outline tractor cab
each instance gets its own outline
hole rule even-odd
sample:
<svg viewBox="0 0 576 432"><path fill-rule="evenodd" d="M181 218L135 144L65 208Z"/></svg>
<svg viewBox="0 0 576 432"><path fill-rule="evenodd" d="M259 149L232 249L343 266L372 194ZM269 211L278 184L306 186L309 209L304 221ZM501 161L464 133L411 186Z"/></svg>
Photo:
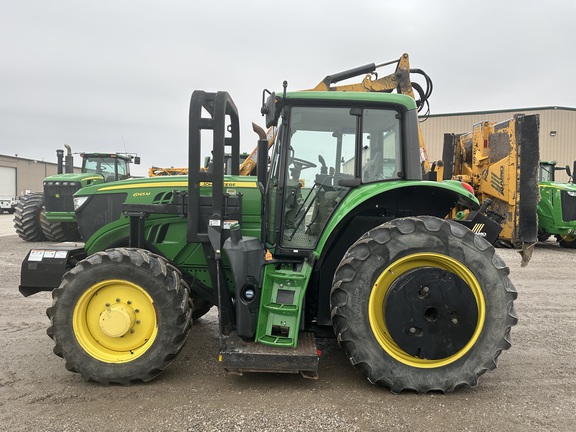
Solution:
<svg viewBox="0 0 576 432"><path fill-rule="evenodd" d="M557 171L565 171L569 179L572 179L572 172L569 165L558 167L556 161L539 161L539 171L538 182L556 182L555 173Z"/></svg>
<svg viewBox="0 0 576 432"><path fill-rule="evenodd" d="M396 95L378 95L378 104L374 103L374 94L364 93L349 94L350 98L342 98L342 94L324 92L313 93L323 98L310 98L311 92L298 92L285 95L274 109L279 109L277 137L271 156L271 163L266 195L267 212L270 218L267 234L268 243L276 245L278 254L300 254L315 249L318 241L333 213L343 199L354 187L380 182L421 179L418 152L418 141L408 139L411 133L417 135L417 130L409 130L406 119L414 114L414 101L410 98Z"/></svg>
<svg viewBox="0 0 576 432"><path fill-rule="evenodd" d="M117 154L85 153L82 153L82 173L93 173L102 175L105 182L123 180L130 177L130 163L132 162L139 163L139 158Z"/></svg>

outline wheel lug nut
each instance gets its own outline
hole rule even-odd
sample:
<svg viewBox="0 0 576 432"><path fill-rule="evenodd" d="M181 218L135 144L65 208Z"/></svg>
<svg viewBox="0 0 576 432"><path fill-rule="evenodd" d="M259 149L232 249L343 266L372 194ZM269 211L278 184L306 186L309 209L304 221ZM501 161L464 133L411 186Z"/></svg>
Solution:
<svg viewBox="0 0 576 432"><path fill-rule="evenodd" d="M454 316L451 320L451 321L454 325L458 324L458 319L455 317Z"/></svg>
<svg viewBox="0 0 576 432"><path fill-rule="evenodd" d="M136 324L140 324L142 322L140 320L136 320Z"/></svg>
<svg viewBox="0 0 576 432"><path fill-rule="evenodd" d="M110 303L106 303L105 305L106 307L110 307Z"/></svg>
<svg viewBox="0 0 576 432"><path fill-rule="evenodd" d="M136 330L132 329L131 328L130 333L135 333L135 331Z"/></svg>
<svg viewBox="0 0 576 432"><path fill-rule="evenodd" d="M409 330L409 331L411 334L415 334L416 333L416 329L415 327L411 327Z"/></svg>
<svg viewBox="0 0 576 432"><path fill-rule="evenodd" d="M117 298L116 301L118 304L120 302L120 298Z"/></svg>
<svg viewBox="0 0 576 432"><path fill-rule="evenodd" d="M132 302L131 300L128 300L127 303L128 304L130 305Z"/></svg>

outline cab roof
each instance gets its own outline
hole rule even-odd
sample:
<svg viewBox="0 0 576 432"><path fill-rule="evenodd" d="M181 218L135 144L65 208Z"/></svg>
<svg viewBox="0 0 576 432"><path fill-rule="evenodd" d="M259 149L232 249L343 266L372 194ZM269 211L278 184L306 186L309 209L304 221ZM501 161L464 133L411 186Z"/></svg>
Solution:
<svg viewBox="0 0 576 432"><path fill-rule="evenodd" d="M286 100L324 100L345 101L362 102L399 104L404 106L408 110L416 109L416 102L410 96L394 93L364 92L352 92L330 91L299 91L295 92L286 92ZM277 92L276 97L282 99Z"/></svg>

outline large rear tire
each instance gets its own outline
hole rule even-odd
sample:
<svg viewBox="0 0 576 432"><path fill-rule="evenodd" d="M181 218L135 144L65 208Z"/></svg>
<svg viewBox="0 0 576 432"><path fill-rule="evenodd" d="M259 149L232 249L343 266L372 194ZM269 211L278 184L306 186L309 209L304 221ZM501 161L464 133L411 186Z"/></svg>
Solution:
<svg viewBox="0 0 576 432"><path fill-rule="evenodd" d="M194 295L192 292L192 297L194 308L192 314L192 318L194 321L204 316L211 310L214 305L206 300Z"/></svg>
<svg viewBox="0 0 576 432"><path fill-rule="evenodd" d="M576 247L576 234L568 234L566 235L560 236L559 241L559 245L562 247L571 249L575 249Z"/></svg>
<svg viewBox="0 0 576 432"><path fill-rule="evenodd" d="M354 366L366 373L370 382L388 387L394 394L409 389L423 394L429 391L451 392L461 386L475 387L480 375L495 368L498 355L510 347L509 336L511 327L517 323L513 303L518 294L508 277L509 270L489 243L458 223L428 216L395 219L368 232L349 248L336 271L331 295L333 324L339 343Z"/></svg>
<svg viewBox="0 0 576 432"><path fill-rule="evenodd" d="M43 210L40 217L41 230L48 241L58 242L73 241L78 241L80 237L77 224L74 222L56 222L48 220Z"/></svg>
<svg viewBox="0 0 576 432"><path fill-rule="evenodd" d="M158 375L174 360L184 344L190 331L192 307L188 286L182 279L178 270L162 257L142 249L118 248L96 253L81 261L70 271L65 274L60 287L53 291L53 305L46 310L51 323L47 333L55 342L54 353L65 359L67 370L81 374L85 379L107 384L115 383L125 385L141 381L149 381Z"/></svg>
<svg viewBox="0 0 576 432"><path fill-rule="evenodd" d="M14 217L13 221L16 232L22 240L30 242L38 242L46 240L41 225L41 216L44 204L43 193L32 193L22 196L18 201L14 210Z"/></svg>

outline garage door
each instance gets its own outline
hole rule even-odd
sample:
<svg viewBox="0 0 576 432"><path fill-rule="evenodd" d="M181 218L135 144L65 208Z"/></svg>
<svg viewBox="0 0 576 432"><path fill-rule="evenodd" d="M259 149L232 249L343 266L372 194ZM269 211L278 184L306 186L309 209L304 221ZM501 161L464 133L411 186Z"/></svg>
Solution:
<svg viewBox="0 0 576 432"><path fill-rule="evenodd" d="M16 168L12 167L0 167L0 196L16 196Z"/></svg>

